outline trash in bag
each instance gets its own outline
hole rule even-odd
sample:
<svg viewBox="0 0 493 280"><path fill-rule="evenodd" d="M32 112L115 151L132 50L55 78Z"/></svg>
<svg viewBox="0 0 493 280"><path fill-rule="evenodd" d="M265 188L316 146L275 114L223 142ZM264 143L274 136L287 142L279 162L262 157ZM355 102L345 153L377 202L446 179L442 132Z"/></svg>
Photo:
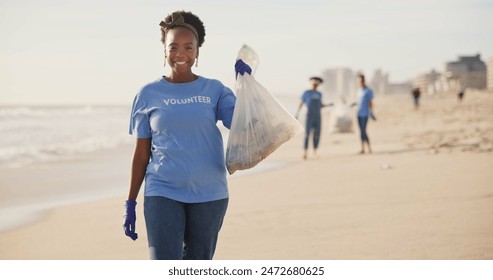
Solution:
<svg viewBox="0 0 493 280"><path fill-rule="evenodd" d="M301 124L293 117L289 113L262 85L255 80L254 76L246 74L237 76L236 89L237 98L228 140L226 155L226 165L229 173L232 174L236 171L252 168L273 152L281 145L299 133L303 131ZM237 59L241 59L252 68L252 74L254 73L259 61L258 57L252 49L245 44L240 50Z"/></svg>
<svg viewBox="0 0 493 280"><path fill-rule="evenodd" d="M344 97L341 103L335 104L332 112L331 112L329 124L331 134L332 133L340 133L353 132L353 114L352 109L350 105L346 104Z"/></svg>

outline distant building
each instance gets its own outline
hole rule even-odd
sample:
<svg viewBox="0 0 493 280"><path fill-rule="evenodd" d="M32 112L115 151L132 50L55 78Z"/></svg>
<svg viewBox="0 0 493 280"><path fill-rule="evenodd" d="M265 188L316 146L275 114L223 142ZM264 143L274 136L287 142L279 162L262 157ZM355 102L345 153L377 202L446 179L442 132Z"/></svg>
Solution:
<svg viewBox="0 0 493 280"><path fill-rule="evenodd" d="M413 88L413 87L412 83L408 82L404 82L406 83L389 83L386 90L386 94L410 94Z"/></svg>
<svg viewBox="0 0 493 280"><path fill-rule="evenodd" d="M373 91L377 94L386 94L387 92L389 83L388 78L388 74L383 72L381 69L376 69L374 72L373 76L369 84L369 87L373 89Z"/></svg>
<svg viewBox="0 0 493 280"><path fill-rule="evenodd" d="M458 81L447 78L447 76L442 73L441 72L435 81L433 86L433 90L436 92L443 92L441 93L454 91L458 86Z"/></svg>
<svg viewBox="0 0 493 280"><path fill-rule="evenodd" d="M493 91L493 57L490 57L487 62L487 88L489 91Z"/></svg>
<svg viewBox="0 0 493 280"><path fill-rule="evenodd" d="M434 94L437 92L437 88L436 83L439 79L441 75L433 69L432 71L418 75L413 81L413 87L419 87L422 93L425 94Z"/></svg>
<svg viewBox="0 0 493 280"><path fill-rule="evenodd" d="M447 62L445 65L445 73L446 77L452 80L456 80L461 83L464 87L469 88L473 88L482 89L486 88L487 68L485 63L481 59L479 54L473 56L459 56L459 61Z"/></svg>
<svg viewBox="0 0 493 280"><path fill-rule="evenodd" d="M348 68L336 68L334 69L328 69L322 72L322 77L325 81L322 85L325 92L326 92L330 99L336 100L342 97L354 97L357 90L356 73Z"/></svg>

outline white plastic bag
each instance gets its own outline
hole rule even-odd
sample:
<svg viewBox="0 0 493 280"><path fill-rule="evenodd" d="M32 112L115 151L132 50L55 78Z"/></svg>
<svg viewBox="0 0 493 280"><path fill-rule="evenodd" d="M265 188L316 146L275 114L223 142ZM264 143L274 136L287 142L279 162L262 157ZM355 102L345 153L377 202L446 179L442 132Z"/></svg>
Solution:
<svg viewBox="0 0 493 280"><path fill-rule="evenodd" d="M256 70L260 61L258 56L252 48L245 44L240 48L240 49L237 56L237 60L240 59L244 62L249 65L249 66L252 70L252 74L250 75L255 75Z"/></svg>
<svg viewBox="0 0 493 280"><path fill-rule="evenodd" d="M341 104L336 104L334 107L333 112L331 112L330 121L330 125L329 125L331 133L340 133L353 132L353 114L350 106L343 103Z"/></svg>
<svg viewBox="0 0 493 280"><path fill-rule="evenodd" d="M261 84L257 82L253 76L246 73L237 77L236 90L237 98L228 140L226 155L226 163L228 171L231 174L238 170L248 169L253 167L273 152L281 145L302 131L303 129L299 122L290 115L286 110ZM240 50L238 57L248 64L254 72L259 60L258 57L252 49L245 44Z"/></svg>

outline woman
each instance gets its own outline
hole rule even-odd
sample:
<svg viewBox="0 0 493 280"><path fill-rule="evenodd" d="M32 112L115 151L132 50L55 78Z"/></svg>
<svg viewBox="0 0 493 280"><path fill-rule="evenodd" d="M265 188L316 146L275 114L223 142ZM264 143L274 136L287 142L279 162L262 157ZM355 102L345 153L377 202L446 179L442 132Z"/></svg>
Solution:
<svg viewBox="0 0 493 280"><path fill-rule="evenodd" d="M205 29L201 20L191 12L177 11L168 16L160 23L166 63L172 68L169 74L145 86L135 97L132 109L129 132L137 138L132 164L130 188L128 199L125 203L125 234L134 240L138 239L135 230L135 212L136 200L142 183L145 177L144 212L151 259L212 259L215 249L218 236L228 204L228 194L222 137L216 124L220 119L226 128L230 127L236 99L232 91L219 81L198 76L192 72L192 66L198 64L199 50L204 41ZM240 60L235 65L237 75L252 71L248 66Z"/></svg>
<svg viewBox="0 0 493 280"><path fill-rule="evenodd" d="M360 154L365 154L365 143L368 149L368 153L372 153L370 142L367 132L367 127L368 119L376 120L375 116L373 112L373 105L372 101L373 97L373 91L366 85L365 76L362 74L358 74L358 78L360 87L361 87L358 93L358 109L357 116L361 139L361 149Z"/></svg>
<svg viewBox="0 0 493 280"><path fill-rule="evenodd" d="M311 77L310 80L312 87L312 89L304 92L301 98L301 102L298 107L295 117L298 119L300 111L303 105L306 105L307 109L306 120L305 136L304 141L304 150L303 159L307 159L307 152L309 144L309 139L313 130L313 153L316 158L317 156L317 151L319 143L321 128L321 108L328 106L332 106L333 104L326 105L322 104L322 94L317 90L319 85L324 81L319 77Z"/></svg>

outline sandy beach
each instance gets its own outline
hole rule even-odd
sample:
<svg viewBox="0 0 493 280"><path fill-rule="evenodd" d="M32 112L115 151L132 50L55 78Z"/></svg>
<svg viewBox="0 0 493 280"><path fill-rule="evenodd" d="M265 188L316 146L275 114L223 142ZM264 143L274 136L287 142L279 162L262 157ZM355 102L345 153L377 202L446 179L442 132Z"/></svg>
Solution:
<svg viewBox="0 0 493 280"><path fill-rule="evenodd" d="M424 96L420 110L415 111L409 96L377 96L375 102L377 122L370 122L368 130L374 152L370 155L359 155L359 137L358 133L330 134L328 128L330 112L324 111L323 128L318 158L302 159L302 135L285 144L267 159L265 163L280 167L229 178L230 202L214 259L407 259L493 259L493 93L468 92L462 104L458 105L455 95ZM11 229L0 232L0 259L149 259L142 207L142 191L137 206L137 231L140 238L134 242L124 235L122 229L123 202L127 192L132 146L118 148L57 161L30 165L23 168L0 168L1 201L5 207L14 205L15 201L9 201L9 196L22 197L23 203L40 204L44 195L54 195L59 189L73 188L73 197L60 197L60 203L53 209L38 207L37 216L31 216ZM80 190L90 188L82 198L77 195ZM5 211L1 215L14 215Z"/></svg>

